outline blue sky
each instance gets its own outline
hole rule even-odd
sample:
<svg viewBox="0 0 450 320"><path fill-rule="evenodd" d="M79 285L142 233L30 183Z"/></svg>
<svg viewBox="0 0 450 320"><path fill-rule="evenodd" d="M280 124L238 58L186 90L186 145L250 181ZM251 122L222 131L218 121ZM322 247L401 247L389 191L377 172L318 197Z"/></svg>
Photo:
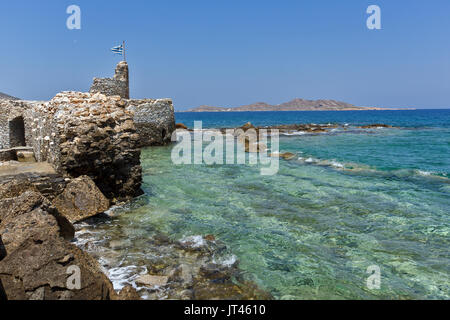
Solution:
<svg viewBox="0 0 450 320"><path fill-rule="evenodd" d="M26 99L49 99L59 91L68 90L88 91L94 76L112 76L113 70L120 57L112 54L109 49L125 40L128 44L128 61L130 65L131 95L136 98L173 98L176 109L180 110L204 104L218 106L236 106L261 101L276 104L296 98L340 100L363 106L433 108L450 106L450 0L421 1L417 0L351 0L265 1L241 0L215 1L87 0L1 1L0 8L0 91ZM368 30L366 26L366 9L372 3L381 7L382 30ZM72 4L80 6L82 13L81 30L68 30L66 8Z"/></svg>

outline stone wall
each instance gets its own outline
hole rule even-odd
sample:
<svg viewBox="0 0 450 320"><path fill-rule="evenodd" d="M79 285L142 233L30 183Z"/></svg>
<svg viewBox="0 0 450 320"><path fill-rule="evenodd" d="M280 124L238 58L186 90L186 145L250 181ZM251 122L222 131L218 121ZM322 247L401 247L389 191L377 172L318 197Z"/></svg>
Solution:
<svg viewBox="0 0 450 320"><path fill-rule="evenodd" d="M28 111L32 106L32 102L17 100L0 100L0 149L7 149L22 146L31 145L32 137L31 124L31 120L28 115Z"/></svg>
<svg viewBox="0 0 450 320"><path fill-rule="evenodd" d="M32 143L37 161L48 161L59 173L72 177L77 177L84 175L91 177L104 195L110 199L124 200L132 198L140 194L141 175L140 158L140 150L138 146L139 136L136 132L131 113L125 109L126 102L118 96L107 97L102 94L95 94L75 92L65 92L57 94L50 102L35 105L29 112L33 120L31 124L34 138Z"/></svg>
<svg viewBox="0 0 450 320"><path fill-rule="evenodd" d="M93 83L90 89L90 93L101 93L107 96L113 96L117 95L125 99L129 99L129 71L127 62L123 61L117 65L115 72L114 78L94 78Z"/></svg>
<svg viewBox="0 0 450 320"><path fill-rule="evenodd" d="M137 131L140 137L139 142L140 147L163 145L170 143L172 134L175 129L174 107L171 99L144 99L140 100L132 99L133 100L128 100L126 109L132 113Z"/></svg>

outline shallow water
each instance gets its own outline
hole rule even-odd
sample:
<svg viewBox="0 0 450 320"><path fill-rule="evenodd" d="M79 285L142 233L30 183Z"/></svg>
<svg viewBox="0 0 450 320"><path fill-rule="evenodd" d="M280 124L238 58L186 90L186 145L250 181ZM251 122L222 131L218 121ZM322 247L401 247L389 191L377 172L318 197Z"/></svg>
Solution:
<svg viewBox="0 0 450 320"><path fill-rule="evenodd" d="M114 235L128 243L116 250L125 257L120 266L137 265L138 260L153 254L144 244L156 231L165 233L175 240L188 236L213 234L230 248L229 254L237 257L247 279L253 280L277 299L450 299L450 181L450 110L425 113L412 111L371 113L359 112L310 112L272 115L268 113L240 114L226 119L216 114L177 114L177 122L189 123L191 117L204 117L205 127L241 125L248 121L259 125L308 122L349 124L349 129L326 134L285 136L280 138L280 151L296 153L297 157L290 161L280 160L280 170L276 176L260 176L259 166L237 165L173 165L170 156L172 146L143 149L142 160L145 195L125 207L115 211L116 218L101 227L91 227L90 231L98 231L97 238ZM369 290L366 285L368 266L377 265L381 270L381 288ZM382 123L401 125L401 129L356 130L353 124Z"/></svg>

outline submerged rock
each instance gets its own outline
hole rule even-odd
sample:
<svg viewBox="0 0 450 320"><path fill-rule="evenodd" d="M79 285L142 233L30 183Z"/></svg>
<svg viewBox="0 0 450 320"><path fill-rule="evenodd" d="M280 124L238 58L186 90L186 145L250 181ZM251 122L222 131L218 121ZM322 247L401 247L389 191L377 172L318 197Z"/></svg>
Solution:
<svg viewBox="0 0 450 320"><path fill-rule="evenodd" d="M360 126L358 127L364 129L379 128L394 128L390 125L384 124L372 124L368 125Z"/></svg>
<svg viewBox="0 0 450 320"><path fill-rule="evenodd" d="M268 156L273 157L277 157L281 158L285 160L291 160L295 158L296 156L295 154L288 152L284 152L286 153L277 153L271 154Z"/></svg>
<svg viewBox="0 0 450 320"><path fill-rule="evenodd" d="M116 289L120 289L127 285L135 286L140 296L144 299L180 299L185 300L208 299L271 299L270 295L259 288L254 284L243 279L242 272L239 268L238 260L230 253L225 244L212 235L200 236L202 235L188 236L176 241L161 233L157 233L145 242L145 247L139 248L139 243L143 244L141 240L131 239L128 247L120 247L115 251L116 255L102 254L98 256L104 267L111 271ZM81 225L83 231L77 236L81 246L88 241L94 243L86 250L101 251L111 251L109 247L102 247L106 244L103 237L107 237L110 241L120 241L126 234L116 233L114 239L110 239L110 230L104 229L105 234L99 233L97 228L95 235L85 231L89 224ZM130 257L130 250L140 254L138 259Z"/></svg>
<svg viewBox="0 0 450 320"><path fill-rule="evenodd" d="M70 222L75 223L104 212L109 209L109 201L101 192L92 180L86 176L82 176L75 179L68 183L64 191L54 199L53 204Z"/></svg>
<svg viewBox="0 0 450 320"><path fill-rule="evenodd" d="M163 286L167 285L169 278L168 276L158 276L152 275L146 274L148 275L143 275L139 277L136 281L136 284L146 286Z"/></svg>

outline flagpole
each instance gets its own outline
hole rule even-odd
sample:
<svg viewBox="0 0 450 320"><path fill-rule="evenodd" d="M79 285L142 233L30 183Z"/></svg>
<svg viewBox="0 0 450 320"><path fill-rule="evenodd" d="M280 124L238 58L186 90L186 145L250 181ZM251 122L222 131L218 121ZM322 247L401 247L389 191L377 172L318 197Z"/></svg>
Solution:
<svg viewBox="0 0 450 320"><path fill-rule="evenodd" d="M126 51L125 46L125 41L123 41L123 57L125 62L126 60L126 56L125 49Z"/></svg>

